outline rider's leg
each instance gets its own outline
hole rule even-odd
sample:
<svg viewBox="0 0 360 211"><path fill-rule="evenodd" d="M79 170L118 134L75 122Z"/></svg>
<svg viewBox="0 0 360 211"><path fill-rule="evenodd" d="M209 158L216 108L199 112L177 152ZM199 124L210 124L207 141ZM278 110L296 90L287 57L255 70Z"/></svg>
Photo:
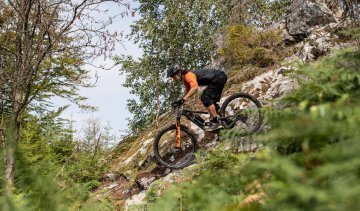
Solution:
<svg viewBox="0 0 360 211"><path fill-rule="evenodd" d="M221 126L220 119L216 111L216 108L213 102L211 101L213 100L212 96L207 94L209 90L210 89L205 89L201 96L201 99L205 107L206 107L210 114L210 121L209 121L204 124L208 127L205 130L213 131Z"/></svg>
<svg viewBox="0 0 360 211"><path fill-rule="evenodd" d="M209 110L210 116L212 119L213 119L217 117L218 115L216 111L216 108L214 104L211 104L211 105L207 107L208 112Z"/></svg>
<svg viewBox="0 0 360 211"><path fill-rule="evenodd" d="M225 73L221 72L212 79L211 82L203 92L201 98L202 101L204 105L208 110L212 118L216 117L220 108L220 106L216 103L220 101L222 92L225 85L227 81L227 77Z"/></svg>
<svg viewBox="0 0 360 211"><path fill-rule="evenodd" d="M203 92L201 96L201 101L202 101L204 106L206 107L210 114L211 118L215 118L217 115L216 108L212 101L211 91L208 86L208 88L206 88Z"/></svg>
<svg viewBox="0 0 360 211"><path fill-rule="evenodd" d="M217 102L219 102L221 100L217 101L215 104L214 102L215 109L218 115L219 113L220 115L220 108L221 108L218 104Z"/></svg>

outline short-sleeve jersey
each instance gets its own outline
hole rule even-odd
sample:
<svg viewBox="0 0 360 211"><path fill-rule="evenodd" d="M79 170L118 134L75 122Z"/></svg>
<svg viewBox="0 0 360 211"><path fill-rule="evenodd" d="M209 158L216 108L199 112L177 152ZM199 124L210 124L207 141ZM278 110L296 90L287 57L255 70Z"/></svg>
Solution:
<svg viewBox="0 0 360 211"><path fill-rule="evenodd" d="M192 87L196 87L198 86L197 77L194 73L190 72L187 72L184 76L184 82L183 80L185 87L185 94L189 92L189 91Z"/></svg>

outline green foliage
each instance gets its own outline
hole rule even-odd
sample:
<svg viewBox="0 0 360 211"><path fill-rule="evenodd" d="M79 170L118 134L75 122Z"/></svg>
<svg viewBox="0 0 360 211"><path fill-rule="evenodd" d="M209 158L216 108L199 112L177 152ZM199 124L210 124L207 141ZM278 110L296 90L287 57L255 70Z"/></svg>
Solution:
<svg viewBox="0 0 360 211"><path fill-rule="evenodd" d="M181 90L180 86L166 80L165 77L166 68L172 63L176 62L182 64L184 68L193 69L203 67L210 63L212 57L215 53L216 47L214 37L220 27L223 26L228 16L228 3L217 0L194 1L172 0L150 0L145 1L140 1L140 6L138 10L141 17L132 27L132 32L130 36L143 50L143 56L137 60L131 57L122 56L114 60L122 65L120 72L127 76L124 86L131 89L130 93L138 97L128 101L128 107L130 111L135 116L128 122L132 132L138 132L150 126L158 116L166 111L173 100L179 97Z"/></svg>
<svg viewBox="0 0 360 211"><path fill-rule="evenodd" d="M266 176L262 182L266 188L267 195L265 209L275 210L279 209L286 210L337 210L341 209L352 210L358 210L359 206L355 199L359 197L359 185L360 175L358 171L360 158L356 152L360 149L358 144L360 123L359 108L359 86L358 71L359 53L352 50L348 50L331 57L323 59L320 63L303 67L299 72L303 80L300 88L285 98L286 102L296 107L290 107L285 110L272 112L270 118L273 129L268 133L259 137L262 141L268 143L272 150L265 158L254 161L247 167L252 175L256 175L260 178Z"/></svg>
<svg viewBox="0 0 360 211"><path fill-rule="evenodd" d="M166 210L179 209L180 205L184 210L335 210L358 210L360 206L358 202L360 195L360 142L360 136L359 65L359 52L352 50L346 50L331 57L325 58L319 63L302 67L296 74L301 74L302 81L299 89L288 95L284 100L289 106L282 111L272 110L267 112L272 129L266 134L259 135L255 138L267 145L266 149L257 152L251 156L234 154L229 151L214 150L200 163L202 172L190 182L185 182L179 185L175 185L149 206L151 211L162 207ZM229 136L224 138L237 138Z"/></svg>
<svg viewBox="0 0 360 211"><path fill-rule="evenodd" d="M345 39L344 38L348 40L355 40L358 47L360 50L360 29L359 24L360 26L360 20L357 20L358 24L357 22L357 27L354 27L340 32L341 35L346 36L341 38Z"/></svg>
<svg viewBox="0 0 360 211"><path fill-rule="evenodd" d="M181 90L179 86L164 80L166 68L172 63L181 63L185 68L192 69L201 68L211 63L212 58L216 58L220 32L227 23L263 27L269 25L283 16L290 0L280 1L258 0L254 1L214 0L193 1L175 0L144 0L139 2L141 6L137 9L142 17L132 27L132 32L130 36L143 50L143 56L139 59L123 56L115 58L116 62L122 65L120 72L127 76L124 86L130 88L130 92L137 97L128 101L129 111L135 115L129 122L131 132L137 133L157 122L159 115L163 114L168 109L171 102L179 97ZM255 40L252 35L256 31L252 29L235 41L231 39L224 48L222 56L230 63L241 64L245 63L258 65L262 67L273 64L277 59L278 55L273 52L270 46L279 39L276 33L270 32L256 33ZM236 32L232 30L231 35L235 40ZM234 53L232 48L239 45L244 47L236 48ZM241 43L240 39L245 39L245 43ZM244 28L243 33L251 28ZM244 55L238 60L240 55Z"/></svg>
<svg viewBox="0 0 360 211"><path fill-rule="evenodd" d="M85 188L89 191L93 191L101 185L101 182L100 182L96 180L91 180L93 181L90 181L86 183L85 184Z"/></svg>
<svg viewBox="0 0 360 211"><path fill-rule="evenodd" d="M137 136L129 135L131 136L124 137L120 143L112 150L114 157L117 157L127 151L132 145L139 137Z"/></svg>
<svg viewBox="0 0 360 211"><path fill-rule="evenodd" d="M23 153L17 153L16 179L17 191L20 194L24 194L24 198L21 199L28 202L26 203L32 203L29 207L30 210L34 210L39 209L43 210L56 209L60 209L70 205L68 201L64 199L62 193L58 191L58 187L55 181L51 180L55 177L54 172L48 172L52 166L54 167L53 163L50 163L45 160L38 160L35 165L33 160L28 161L25 157Z"/></svg>
<svg viewBox="0 0 360 211"><path fill-rule="evenodd" d="M244 0L240 1L233 1L233 5L231 10L231 14L229 24L243 24L257 27L258 28L265 28L278 21L285 16L287 11L287 7L291 4L292 0Z"/></svg>
<svg viewBox="0 0 360 211"><path fill-rule="evenodd" d="M100 150L95 154L90 151L85 151L89 148L77 146L73 139L73 132L68 121L59 118L62 108L58 111L48 112L43 112L43 116L29 115L25 115L16 157L15 181L14 198L6 198L4 190L3 176L1 177L0 210L77 210L82 209L89 210L90 208L96 210L112 210L111 205L106 201L95 201L90 193L100 185L99 179L107 168L105 152ZM0 165L2 172L4 166Z"/></svg>
<svg viewBox="0 0 360 211"><path fill-rule="evenodd" d="M241 65L247 65L249 64L260 67L266 67L273 64L280 59L278 54L275 48L281 41L281 37L279 33L274 31L259 31L252 27L243 25L228 26L226 39L219 53L226 59L225 62L228 63L228 66Z"/></svg>
<svg viewBox="0 0 360 211"><path fill-rule="evenodd" d="M360 54L351 50L347 50L337 54L336 57L332 57L324 58L321 63L309 66L304 66L300 72L301 76L296 76L302 84L301 88L297 90L291 95L286 97L285 100L293 104L301 104L301 107L309 108L312 105L321 103L334 102L342 98L346 94L351 96L350 100L356 100L360 95L360 77L359 73L360 59Z"/></svg>
<svg viewBox="0 0 360 211"><path fill-rule="evenodd" d="M352 28L344 31L343 34L348 36L352 36L351 37L356 39L360 39L360 27L356 27L358 28Z"/></svg>
<svg viewBox="0 0 360 211"><path fill-rule="evenodd" d="M55 40L58 43L50 46L54 50L42 56L39 48L35 49L35 44L31 50L27 49L29 58L23 58L17 61L16 52L17 47L22 48L21 42L26 42L22 39L16 39L16 35L25 39L22 33L27 30L17 30L16 26L17 20L16 9L9 4L2 1L0 3L0 35L0 40L1 44L0 53L0 86L2 91L0 96L2 101L6 102L5 106L14 108L14 99L11 99L16 90L21 88L21 92L28 93L17 103L26 104L24 108L29 106L28 110L40 107L45 108L52 103L48 100L55 95L67 99L83 108L94 109L93 107L87 105L83 102L86 98L82 96L78 93L80 87L90 87L88 81L90 77L89 70L84 68L86 57L85 50L80 48L71 48L75 39L76 38L65 35ZM45 47L52 38L45 42L40 34L46 34L40 31L49 28L35 28L39 26L34 24L34 36L26 36L26 38L31 39L31 43L35 43L40 45L41 41ZM32 67L26 67L34 73L26 75L24 70L19 69L19 64L25 60L29 60L27 64ZM35 11L33 3L26 2L31 5L29 13L33 15ZM26 25L32 25L36 18L30 18ZM50 6L43 0L44 5L37 7L45 10L44 6ZM59 15L59 11L53 11L53 17ZM18 83L24 85L19 87L14 85ZM51 24L51 26L56 28L56 24ZM16 77L21 74L25 77ZM58 32L56 29L50 29L52 30ZM6 111L0 110L2 113Z"/></svg>
<svg viewBox="0 0 360 211"><path fill-rule="evenodd" d="M127 106L129 110L134 115L130 120L128 118L130 130L136 134L142 130L151 126L157 115L165 111L164 105L168 104L168 101L164 101L164 95L167 99L171 94L175 93L179 94L180 88L173 84L169 84L168 82L161 79L160 70L166 67L163 63L162 67L157 67L157 65L149 56L145 56L139 60L138 62L131 57L118 57L114 60L122 65L120 72L127 75L126 80L123 86L131 89L130 93L135 96L137 96L137 99L132 99L128 100Z"/></svg>
<svg viewBox="0 0 360 211"><path fill-rule="evenodd" d="M277 149L277 152L273 152L267 159L254 164L252 168L262 170L257 175L271 174L270 178L264 182L267 188L268 197L266 207L274 210L279 208L288 210L301 209L324 210L337 210L341 209L352 210L356 210L360 208L356 201L360 193L359 181L360 179L358 170L360 157L357 152L360 148L358 141L360 136L359 131L360 123L358 114L360 110L358 103L353 104L348 101L342 102L339 101L335 104L323 104L311 107L309 111L300 112L296 115L290 114L286 114L276 119L282 123L277 125L270 133L261 138Z"/></svg>
<svg viewBox="0 0 360 211"><path fill-rule="evenodd" d="M246 155L237 154L217 149L206 154L200 157L200 166L190 170L190 174L194 176L191 181L181 183L177 185L173 185L164 192L162 196L157 196L156 192L158 185L151 187L153 192L152 200L156 199L156 202L150 200L148 206L150 210L157 210L162 208L164 210L177 210L181 207L186 210L220 210L230 204L239 203L243 197L238 195L243 185L240 179L242 173L239 168L249 161Z"/></svg>
<svg viewBox="0 0 360 211"><path fill-rule="evenodd" d="M81 153L76 153L71 156L68 160L66 164L64 164L65 169L63 177L67 178L68 176L76 182L82 183L91 182L95 182L101 178L108 167L108 162L107 162L103 153L93 154L86 152L79 152Z"/></svg>

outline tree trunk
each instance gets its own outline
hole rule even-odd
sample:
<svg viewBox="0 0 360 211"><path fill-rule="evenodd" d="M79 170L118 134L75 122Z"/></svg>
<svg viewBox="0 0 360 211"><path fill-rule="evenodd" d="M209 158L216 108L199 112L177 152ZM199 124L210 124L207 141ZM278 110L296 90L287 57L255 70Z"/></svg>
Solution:
<svg viewBox="0 0 360 211"><path fill-rule="evenodd" d="M6 187L6 191L8 195L12 195L12 191L14 187L14 176L15 158L15 154L19 137L19 133L20 127L19 122L16 117L16 115L13 115L10 120L9 120L6 128L5 141L5 173Z"/></svg>
<svg viewBox="0 0 360 211"><path fill-rule="evenodd" d="M14 186L14 173L16 156L17 145L19 141L20 137L20 114L22 95L22 91L17 91L14 95L14 102L11 116L6 126L5 139L5 155L4 159L5 163L5 176L6 188L6 192L8 196L12 195L13 190Z"/></svg>

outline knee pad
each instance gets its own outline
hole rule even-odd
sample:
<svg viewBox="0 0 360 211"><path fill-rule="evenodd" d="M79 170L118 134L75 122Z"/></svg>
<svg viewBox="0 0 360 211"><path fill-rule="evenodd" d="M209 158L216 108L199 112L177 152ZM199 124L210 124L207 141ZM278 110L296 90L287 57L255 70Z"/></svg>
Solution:
<svg viewBox="0 0 360 211"><path fill-rule="evenodd" d="M201 101L202 101L204 106L207 107L208 107L212 104L212 100L211 100L210 96L206 95L207 94L202 94L201 97Z"/></svg>

